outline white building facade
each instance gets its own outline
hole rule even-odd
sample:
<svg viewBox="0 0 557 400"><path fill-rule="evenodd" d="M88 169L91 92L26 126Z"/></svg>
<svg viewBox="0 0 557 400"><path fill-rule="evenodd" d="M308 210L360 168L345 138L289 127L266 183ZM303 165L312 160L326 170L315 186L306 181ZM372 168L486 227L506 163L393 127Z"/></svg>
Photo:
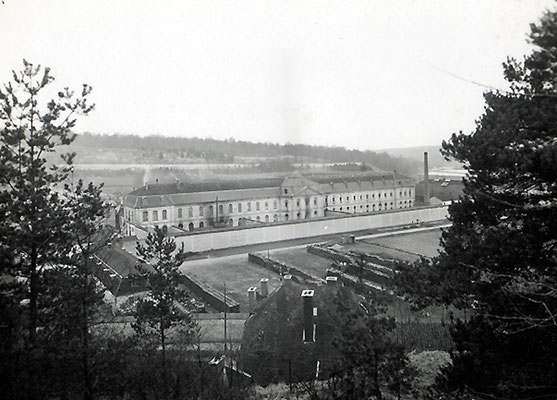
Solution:
<svg viewBox="0 0 557 400"><path fill-rule="evenodd" d="M390 210L413 207L415 201L414 184L409 178L394 173L390 175L360 174L338 176L328 175L313 176L309 179L297 172L281 180L253 181L243 181L208 184L148 184L128 194L124 200L122 218L124 231L127 235L134 236L136 227L145 230L157 226L165 230L172 228L181 231L191 231L239 226L251 224L268 224L325 217L329 215L364 213L374 213Z"/></svg>

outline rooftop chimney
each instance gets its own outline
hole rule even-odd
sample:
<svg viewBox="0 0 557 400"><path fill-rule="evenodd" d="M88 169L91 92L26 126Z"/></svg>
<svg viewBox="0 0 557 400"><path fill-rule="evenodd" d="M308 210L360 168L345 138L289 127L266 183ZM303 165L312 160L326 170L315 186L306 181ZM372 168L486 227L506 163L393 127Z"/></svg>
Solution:
<svg viewBox="0 0 557 400"><path fill-rule="evenodd" d="M265 298L268 296L268 283L269 279L267 278L263 278L260 280L261 288L261 296Z"/></svg>
<svg viewBox="0 0 557 400"><path fill-rule="evenodd" d="M314 309L313 308L313 302L314 290L303 290L301 295L303 302L303 332L302 337L304 342L315 342L315 326L313 320Z"/></svg>
<svg viewBox="0 0 557 400"><path fill-rule="evenodd" d="M247 289L248 299L248 310L250 315L254 313L256 305L256 301L257 287L251 287Z"/></svg>
<svg viewBox="0 0 557 400"><path fill-rule="evenodd" d="M285 286L287 286L291 285L292 279L292 275L288 274L283 276L283 283L281 283Z"/></svg>
<svg viewBox="0 0 557 400"><path fill-rule="evenodd" d="M429 206L430 202L430 198L429 177L428 156L428 152L424 152L424 201L425 205Z"/></svg>
<svg viewBox="0 0 557 400"><path fill-rule="evenodd" d="M326 284L332 286L336 286L338 282L338 277L334 276L327 276L326 279Z"/></svg>

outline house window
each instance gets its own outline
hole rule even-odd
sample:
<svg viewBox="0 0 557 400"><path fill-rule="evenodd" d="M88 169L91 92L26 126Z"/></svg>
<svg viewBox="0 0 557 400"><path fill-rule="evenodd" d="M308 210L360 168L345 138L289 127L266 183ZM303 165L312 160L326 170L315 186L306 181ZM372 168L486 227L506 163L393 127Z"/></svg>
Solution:
<svg viewBox="0 0 557 400"><path fill-rule="evenodd" d="M300 200L297 200L296 203L297 207L300 207Z"/></svg>
<svg viewBox="0 0 557 400"><path fill-rule="evenodd" d="M390 197L394 196L393 195L392 191L391 193L390 191Z"/></svg>
<svg viewBox="0 0 557 400"><path fill-rule="evenodd" d="M233 205L231 204L229 204L229 214L232 214L233 212Z"/></svg>
<svg viewBox="0 0 557 400"><path fill-rule="evenodd" d="M284 194L288 194L288 189L285 188L284 190Z"/></svg>
<svg viewBox="0 0 557 400"><path fill-rule="evenodd" d="M183 224L181 223L179 223L178 226L181 230L183 228Z"/></svg>
<svg viewBox="0 0 557 400"><path fill-rule="evenodd" d="M203 211L204 213L203 206L200 206L199 209L199 216L203 216Z"/></svg>
<svg viewBox="0 0 557 400"><path fill-rule="evenodd" d="M317 216L317 211L314 211L314 215Z"/></svg>
<svg viewBox="0 0 557 400"><path fill-rule="evenodd" d="M277 214L274 214L273 217L273 222L277 222L278 218Z"/></svg>
<svg viewBox="0 0 557 400"><path fill-rule="evenodd" d="M251 211L251 202L248 202L247 205L247 211Z"/></svg>
<svg viewBox="0 0 557 400"><path fill-rule="evenodd" d="M353 196L353 200L355 201L356 200L356 196Z"/></svg>
<svg viewBox="0 0 557 400"><path fill-rule="evenodd" d="M238 213L242 212L242 204L240 203L238 203L237 206Z"/></svg>
<svg viewBox="0 0 557 400"><path fill-rule="evenodd" d="M193 217L193 209L194 208L190 207L188 209L188 215L189 217ZM199 214L202 215L202 213Z"/></svg>
<svg viewBox="0 0 557 400"><path fill-rule="evenodd" d="M409 196L413 195L410 193L412 193L410 189L408 192L408 196Z"/></svg>
<svg viewBox="0 0 557 400"><path fill-rule="evenodd" d="M233 219L229 219L228 224L229 226L233 226Z"/></svg>
<svg viewBox="0 0 557 400"><path fill-rule="evenodd" d="M165 220L167 219L167 210L163 210L162 213L162 219Z"/></svg>
<svg viewBox="0 0 557 400"><path fill-rule="evenodd" d="M316 207L317 205L317 198L314 198L313 201L313 203Z"/></svg>
<svg viewBox="0 0 557 400"><path fill-rule="evenodd" d="M289 219L289 214L285 214L285 221L288 221Z"/></svg>
<svg viewBox="0 0 557 400"><path fill-rule="evenodd" d="M142 218L143 222L148 222L148 211L144 211L142 214Z"/></svg>
<svg viewBox="0 0 557 400"><path fill-rule="evenodd" d="M213 206L211 206L213 205L209 206L209 216L213 216Z"/></svg>
<svg viewBox="0 0 557 400"><path fill-rule="evenodd" d="M335 198L333 195L332 200L333 204L335 202Z"/></svg>
<svg viewBox="0 0 557 400"><path fill-rule="evenodd" d="M204 228L204 223L202 222L199 223L199 228Z"/></svg>
<svg viewBox="0 0 557 400"><path fill-rule="evenodd" d="M369 194L366 194L366 199L369 199Z"/></svg>
<svg viewBox="0 0 557 400"><path fill-rule="evenodd" d="M378 198L381 198L381 193L378 193Z"/></svg>
<svg viewBox="0 0 557 400"><path fill-rule="evenodd" d="M265 222L268 223L269 221L269 216L267 215L265 215Z"/></svg>
<svg viewBox="0 0 557 400"><path fill-rule="evenodd" d="M262 220L261 219L260 216L257 216L256 219L258 221Z"/></svg>
<svg viewBox="0 0 557 400"><path fill-rule="evenodd" d="M412 201L410 199L408 202L409 207L413 206L412 205Z"/></svg>
<svg viewBox="0 0 557 400"><path fill-rule="evenodd" d="M288 208L288 200L285 200L284 205L285 203L285 208Z"/></svg>
<svg viewBox="0 0 557 400"><path fill-rule="evenodd" d="M158 221L158 211L153 211L153 221Z"/></svg>
<svg viewBox="0 0 557 400"><path fill-rule="evenodd" d="M274 200L273 203L273 209L277 209L277 204L278 206L277 200Z"/></svg>
<svg viewBox="0 0 557 400"><path fill-rule="evenodd" d="M260 201L256 202L256 211L259 211L260 209L260 202L258 202Z"/></svg>
<svg viewBox="0 0 557 400"><path fill-rule="evenodd" d="M224 213L223 209L224 211L224 209L222 204L220 204L218 208L219 216L222 217Z"/></svg>
<svg viewBox="0 0 557 400"><path fill-rule="evenodd" d="M349 201L349 196L346 196L346 201Z"/></svg>
<svg viewBox="0 0 557 400"><path fill-rule="evenodd" d="M182 208L178 208L177 215L178 215L178 219L181 219L182 217Z"/></svg>

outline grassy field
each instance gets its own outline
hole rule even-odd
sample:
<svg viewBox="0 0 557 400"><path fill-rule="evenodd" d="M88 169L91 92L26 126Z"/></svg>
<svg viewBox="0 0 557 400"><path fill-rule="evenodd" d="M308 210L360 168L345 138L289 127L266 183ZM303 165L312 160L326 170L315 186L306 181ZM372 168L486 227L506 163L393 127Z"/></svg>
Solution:
<svg viewBox="0 0 557 400"><path fill-rule="evenodd" d="M232 256L185 261L179 271L188 275L192 274L204 282L218 290L224 290L224 285L226 282L226 289L229 296L240 304L240 312L247 312L247 289L252 286L260 287L260 278L269 278L269 292L280 285L279 276L255 264L248 262L247 254L241 254Z"/></svg>

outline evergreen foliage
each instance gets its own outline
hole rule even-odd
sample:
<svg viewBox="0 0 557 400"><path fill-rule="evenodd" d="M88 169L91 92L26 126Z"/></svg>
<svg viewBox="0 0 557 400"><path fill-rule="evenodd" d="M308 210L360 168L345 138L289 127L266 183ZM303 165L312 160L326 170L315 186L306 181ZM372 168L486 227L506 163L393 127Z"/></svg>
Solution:
<svg viewBox="0 0 557 400"><path fill-rule="evenodd" d="M557 397L557 177L557 23L557 12L547 12L540 22L532 26L531 41L536 48L522 63L510 58L504 64L505 77L510 87L509 92L489 92L485 94L485 110L472 134L453 134L449 141L443 143L443 155L461 161L467 170L463 199L449 208L452 225L442 236L443 251L439 257L430 262L424 260L400 275L398 281L401 291L413 294L419 306L434 302L456 305L472 312L470 320L456 325L452 335L456 346L453 356L453 366L446 371L442 390L467 392L479 398L548 399Z"/></svg>

